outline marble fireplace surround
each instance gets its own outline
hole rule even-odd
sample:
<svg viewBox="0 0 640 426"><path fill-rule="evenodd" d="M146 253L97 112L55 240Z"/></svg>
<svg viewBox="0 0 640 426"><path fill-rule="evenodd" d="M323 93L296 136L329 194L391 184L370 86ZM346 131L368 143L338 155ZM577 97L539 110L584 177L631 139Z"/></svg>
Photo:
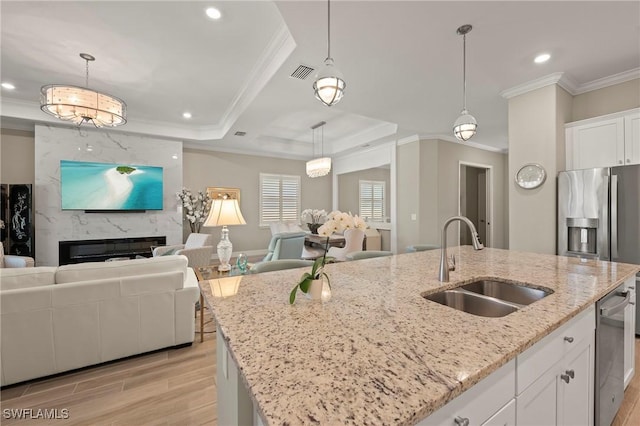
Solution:
<svg viewBox="0 0 640 426"><path fill-rule="evenodd" d="M182 143L86 127L66 128L47 125L35 125L35 177L34 200L36 249L36 265L41 266L58 266L58 241L142 237L152 235L166 235L167 244L182 244L182 214L175 195L182 187ZM131 213L86 213L82 211L62 211L60 191L60 160L86 161L159 166L163 168L163 210Z"/></svg>

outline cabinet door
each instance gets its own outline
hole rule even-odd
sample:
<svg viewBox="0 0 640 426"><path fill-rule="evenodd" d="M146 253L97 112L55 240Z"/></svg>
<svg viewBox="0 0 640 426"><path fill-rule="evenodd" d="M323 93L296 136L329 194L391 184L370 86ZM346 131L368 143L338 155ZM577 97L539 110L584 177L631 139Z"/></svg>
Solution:
<svg viewBox="0 0 640 426"><path fill-rule="evenodd" d="M523 426L529 425L533 426L546 425L550 426L556 424L557 414L557 368L551 368L547 372L516 398L517 409L516 410L516 425Z"/></svg>
<svg viewBox="0 0 640 426"><path fill-rule="evenodd" d="M598 122L567 128L567 155L570 155L573 161L572 164L567 164L573 169L579 169L614 166L624 164L624 120L621 116L620 118L604 120Z"/></svg>
<svg viewBox="0 0 640 426"><path fill-rule="evenodd" d="M625 164L640 164L640 113L635 113L624 117L625 133L624 137L625 139Z"/></svg>
<svg viewBox="0 0 640 426"><path fill-rule="evenodd" d="M635 305L629 305L625 308L624 319L624 385L626 389L634 375L635 371L635 333L636 323L635 319L636 315L636 290L639 283L640 285L640 277L628 281L626 289L631 293L631 300Z"/></svg>
<svg viewBox="0 0 640 426"><path fill-rule="evenodd" d="M589 425L593 424L593 375L592 369L594 353L593 348L593 342L572 352L571 356L567 357L567 362L563 363L564 366L557 377L558 391L558 425Z"/></svg>
<svg viewBox="0 0 640 426"><path fill-rule="evenodd" d="M482 423L482 426L516 426L516 403L515 399L513 399L490 418L486 422Z"/></svg>

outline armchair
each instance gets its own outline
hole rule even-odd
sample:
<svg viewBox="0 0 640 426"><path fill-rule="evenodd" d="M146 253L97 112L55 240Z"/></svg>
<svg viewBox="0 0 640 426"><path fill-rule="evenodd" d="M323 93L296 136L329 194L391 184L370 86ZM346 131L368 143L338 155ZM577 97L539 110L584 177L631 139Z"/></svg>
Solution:
<svg viewBox="0 0 640 426"><path fill-rule="evenodd" d="M306 233L304 232L285 232L281 233L275 234L272 237L268 247L268 252L262 261L269 261L281 259L300 259L302 254Z"/></svg>
<svg viewBox="0 0 640 426"><path fill-rule="evenodd" d="M34 260L32 257L15 255L5 255L3 245L0 241L0 268L13 268L34 267Z"/></svg>
<svg viewBox="0 0 640 426"><path fill-rule="evenodd" d="M363 242L365 235L364 231L357 229L348 229L344 231L345 244L344 248L332 247L328 249L327 256L333 257L339 261L343 261L347 260L346 255L353 252L362 251Z"/></svg>
<svg viewBox="0 0 640 426"><path fill-rule="evenodd" d="M211 234L195 233L191 233L184 244L163 246L157 247L153 250L153 256L178 255L185 255L188 259L188 266L192 268L199 267L204 267L211 264L211 257L214 251L213 242L213 237Z"/></svg>

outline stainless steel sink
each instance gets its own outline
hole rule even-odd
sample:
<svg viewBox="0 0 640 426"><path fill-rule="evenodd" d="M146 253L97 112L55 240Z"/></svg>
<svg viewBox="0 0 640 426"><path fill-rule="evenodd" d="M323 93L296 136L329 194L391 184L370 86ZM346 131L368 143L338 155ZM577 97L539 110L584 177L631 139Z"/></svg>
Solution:
<svg viewBox="0 0 640 426"><path fill-rule="evenodd" d="M423 296L427 299L464 312L483 317L502 317L516 311L522 307L528 305L545 297L554 292L549 289L540 289L528 287L520 284L490 279L484 279L463 285L454 289L439 292Z"/></svg>
<svg viewBox="0 0 640 426"><path fill-rule="evenodd" d="M518 307L493 299L483 297L473 293L456 290L448 290L425 296L425 298L449 307L478 316L489 317L502 317L516 311Z"/></svg>
<svg viewBox="0 0 640 426"><path fill-rule="evenodd" d="M532 303L543 298L552 293L552 290L545 290L528 287L519 284L500 281L487 279L477 281L461 286L462 289L475 293L483 295L524 306Z"/></svg>

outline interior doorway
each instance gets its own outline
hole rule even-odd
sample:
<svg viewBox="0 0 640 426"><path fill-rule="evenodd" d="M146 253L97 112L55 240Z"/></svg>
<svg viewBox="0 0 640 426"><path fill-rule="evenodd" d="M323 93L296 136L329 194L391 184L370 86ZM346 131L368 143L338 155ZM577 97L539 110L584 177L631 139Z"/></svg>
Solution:
<svg viewBox="0 0 640 426"><path fill-rule="evenodd" d="M493 166L463 162L459 162L459 189L458 194L459 206L458 211L460 215L465 216L471 220L477 229L479 237L483 244L487 247L491 247L492 241L492 169ZM470 233L465 229L459 226L459 240L461 245L471 245L471 240Z"/></svg>

